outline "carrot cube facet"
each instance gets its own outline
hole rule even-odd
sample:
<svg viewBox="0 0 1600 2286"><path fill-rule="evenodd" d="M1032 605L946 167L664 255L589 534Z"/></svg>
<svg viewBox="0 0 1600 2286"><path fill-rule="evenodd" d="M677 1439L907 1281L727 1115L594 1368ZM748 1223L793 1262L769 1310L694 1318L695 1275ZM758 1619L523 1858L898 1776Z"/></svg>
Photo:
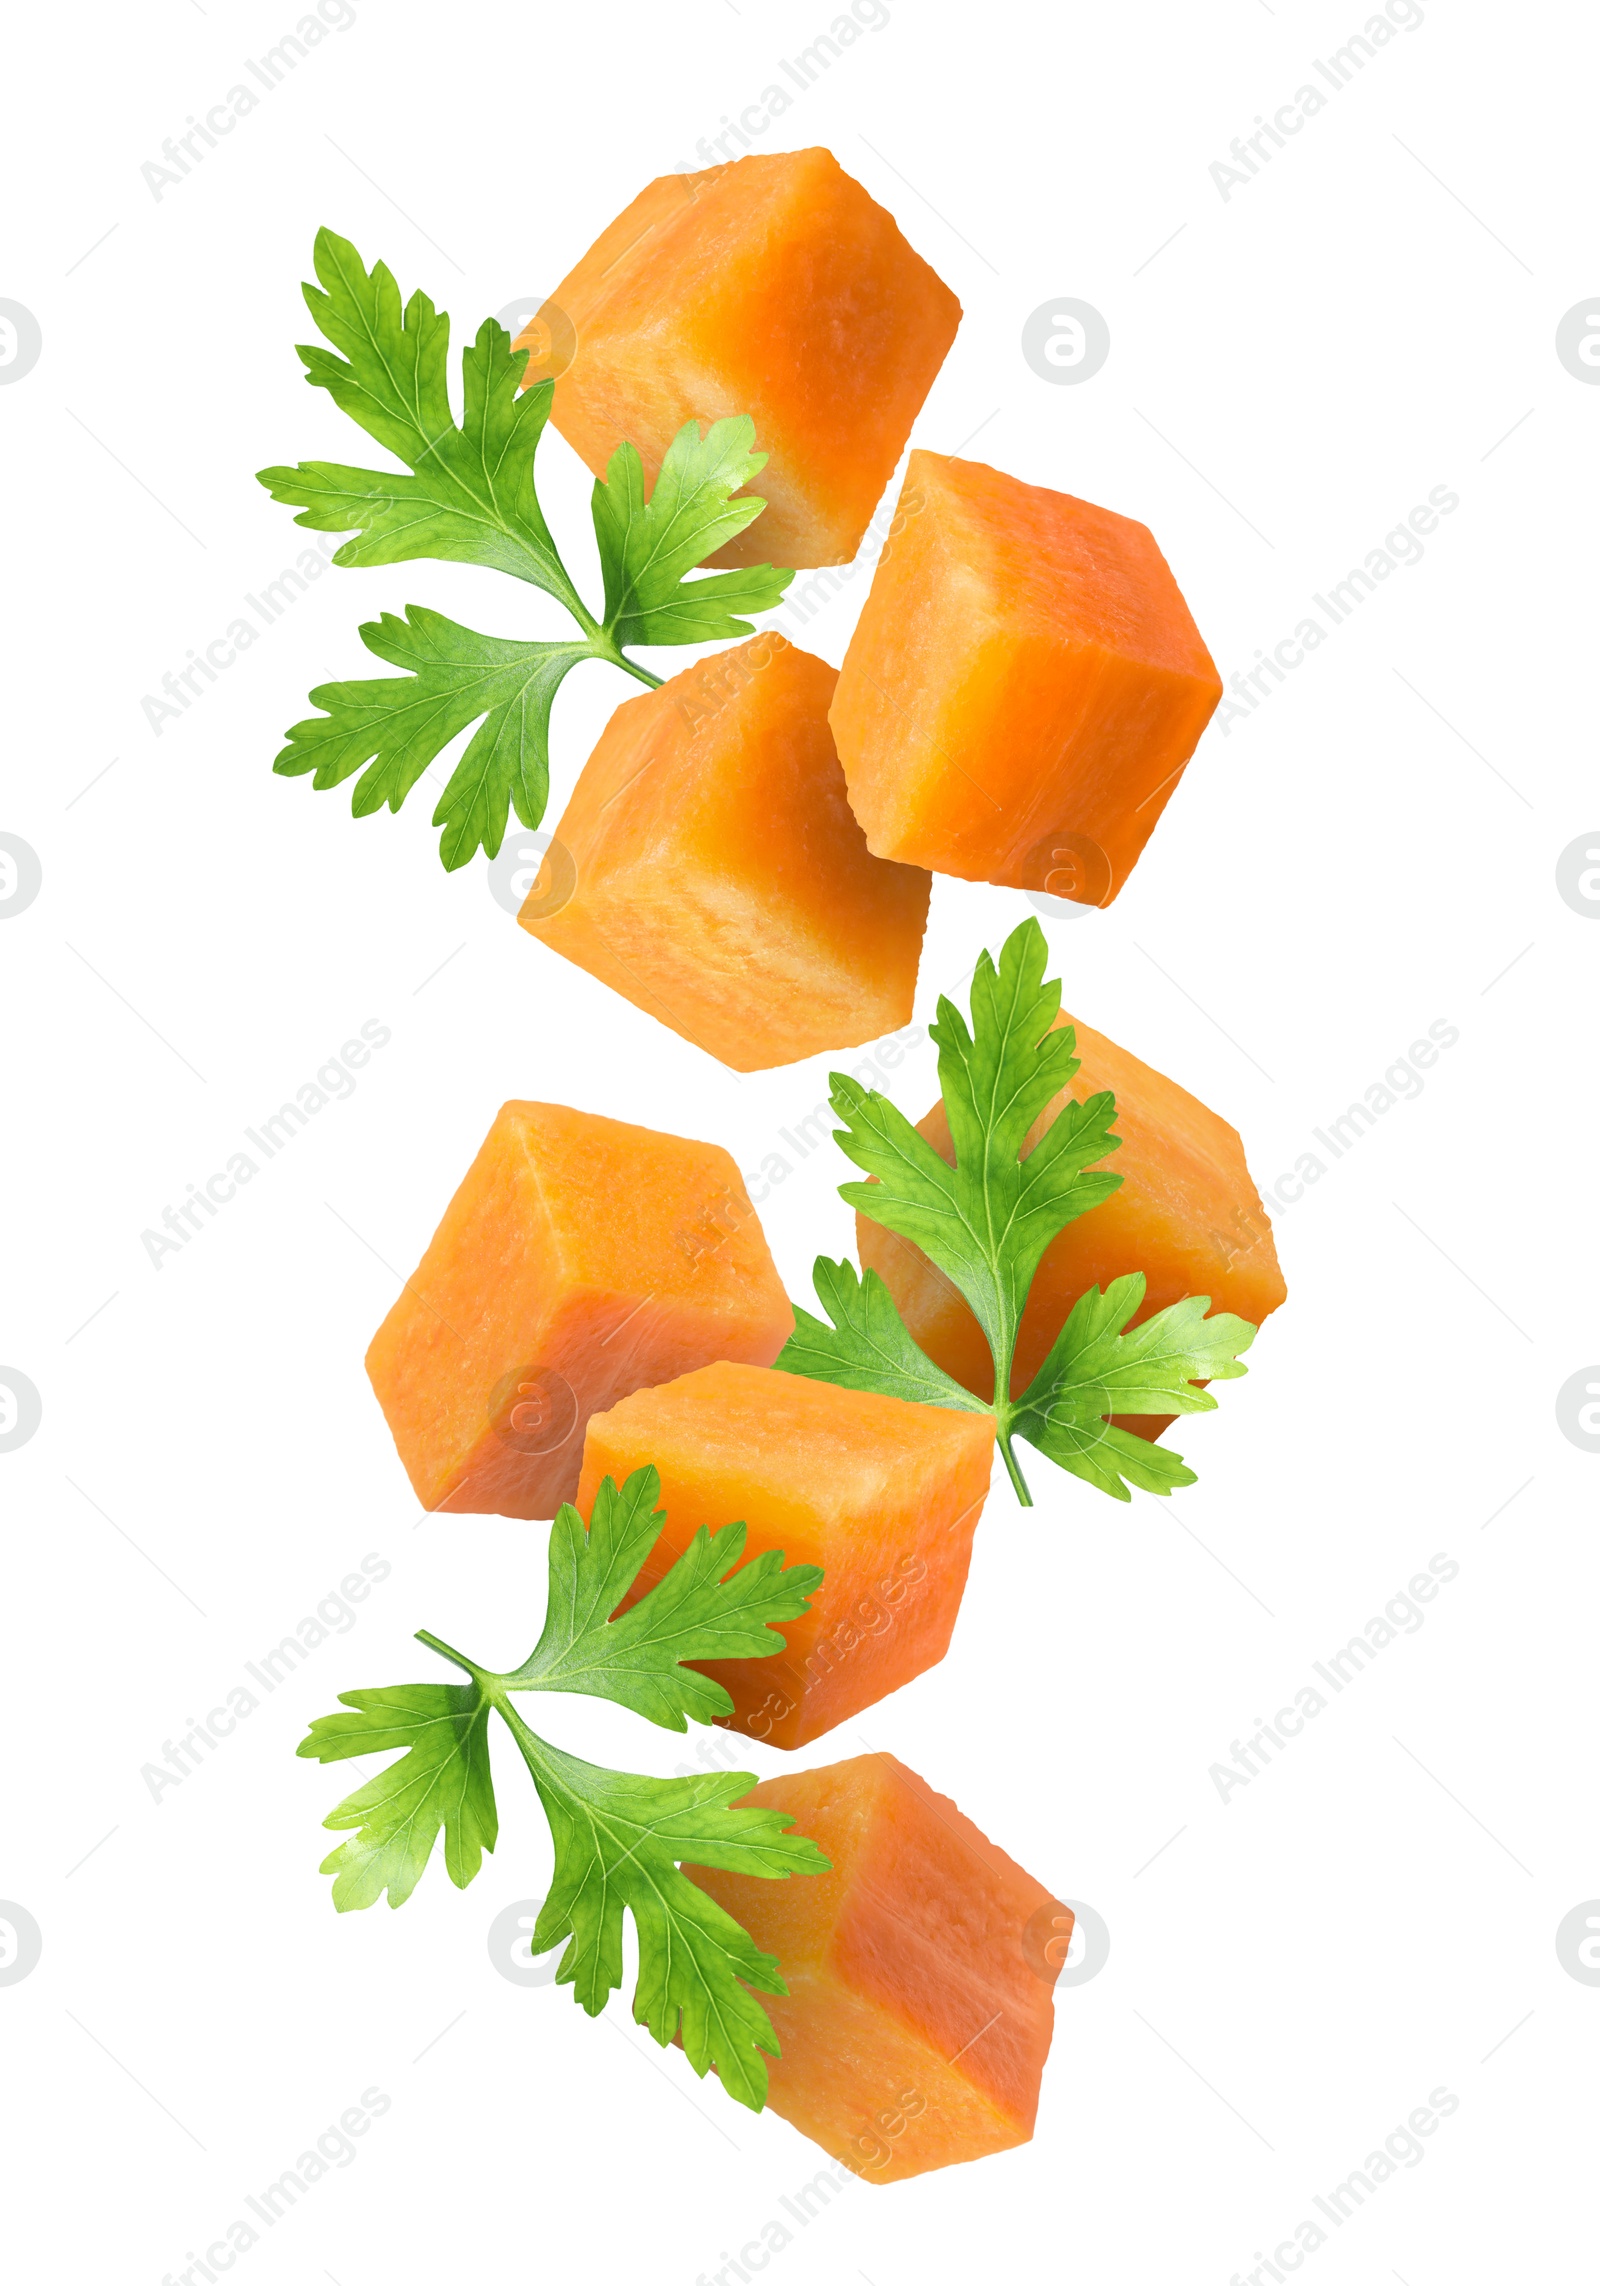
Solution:
<svg viewBox="0 0 1600 2286"><path fill-rule="evenodd" d="M366 1368L422 1507L546 1519L576 1491L588 1415L645 1384L724 1357L766 1364L792 1331L793 1317L735 1162L719 1147L552 1105L513 1101L504 1105L422 1259L371 1343Z"/></svg>
<svg viewBox="0 0 1600 2286"><path fill-rule="evenodd" d="M1222 683L1165 561L1145 526L1070 496L1023 483L986 466L913 451L889 541L846 654L830 716L853 806L875 854L961 876L1097 904L1108 904L1122 887L1221 696Z"/></svg>
<svg viewBox="0 0 1600 2286"><path fill-rule="evenodd" d="M554 376L553 422L597 477L623 441L637 445L650 485L674 436L685 422L749 414L767 463L749 488L767 502L765 512L712 559L722 565L758 563L810 567L850 561L960 322L960 305L881 208L826 150L811 148L656 179L611 223L513 345L531 351L523 386Z"/></svg>
<svg viewBox="0 0 1600 2286"><path fill-rule="evenodd" d="M889 1754L872 1754L760 1784L746 1801L782 1811L818 1843L832 1870L800 1884L684 1867L781 1965L788 1997L764 1998L783 2052L769 2067L769 2106L867 2182L886 2183L1018 2145L1031 2138L1053 2025L1053 1987L1072 1929L1071 1911L992 1843L956 1806Z"/></svg>
<svg viewBox="0 0 1600 2286"><path fill-rule="evenodd" d="M942 1658L950 1641L991 1471L994 1426L990 1416L926 1406L744 1365L717 1364L637 1393L588 1421L579 1498L585 1510L603 1475L619 1481L648 1461L658 1467L667 1526L639 1576L638 1595L655 1583L700 1527L745 1521L747 1557L780 1548L790 1563L818 1563L826 1574L807 1614L785 1625L786 1651L765 1659L702 1663L734 1699L727 1726L787 1749L802 1745L906 1683Z"/></svg>
<svg viewBox="0 0 1600 2286"><path fill-rule="evenodd" d="M870 1040L909 1024L931 883L927 872L873 857L851 809L826 716L836 671L775 633L764 633L619 706L581 773L519 920L531 934L736 1071L763 1069Z"/></svg>

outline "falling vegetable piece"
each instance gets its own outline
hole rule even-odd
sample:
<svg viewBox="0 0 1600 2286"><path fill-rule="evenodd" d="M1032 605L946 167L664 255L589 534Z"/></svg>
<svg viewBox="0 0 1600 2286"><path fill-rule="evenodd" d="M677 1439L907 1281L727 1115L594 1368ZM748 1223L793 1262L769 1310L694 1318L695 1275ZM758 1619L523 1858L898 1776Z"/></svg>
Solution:
<svg viewBox="0 0 1600 2286"><path fill-rule="evenodd" d="M874 854L961 876L1103 906L1121 890L1221 697L1222 683L1164 558L1143 524L984 466L919 450L912 452L891 535L849 644L830 716L852 803Z"/></svg>
<svg viewBox="0 0 1600 2286"><path fill-rule="evenodd" d="M909 1024L931 883L927 873L872 857L848 801L826 716L836 671L772 632L711 657L616 710L581 774L555 833L561 856L549 855L519 918L531 934L736 1071L756 1071L875 1038Z"/></svg>
<svg viewBox="0 0 1600 2286"><path fill-rule="evenodd" d="M764 554L798 567L843 563L853 558L961 320L959 301L904 239L892 217L822 148L740 158L730 165L655 179L602 233L517 340L531 351L526 384L555 380L554 424L597 476L623 438L638 444L649 480L683 422L750 412L768 455L761 486L769 504L760 539L744 533L722 548L715 562L746 565Z"/></svg>
<svg viewBox="0 0 1600 2286"><path fill-rule="evenodd" d="M555 1105L513 1101L503 1106L415 1271L405 1283L367 1352L367 1372L423 1509L549 1518L577 1489L586 1420L633 1390L723 1357L767 1365L794 1323L753 1207L732 1157L718 1147Z"/></svg>
<svg viewBox="0 0 1600 2286"><path fill-rule="evenodd" d="M877 1753L764 1782L748 1798L749 1804L791 1815L815 1837L831 1869L800 1889L765 1891L734 1871L690 1869L692 1879L782 1957L789 1991L769 2005L783 2053L770 2069L768 2105L868 2183L888 2183L1022 2144L1032 2135L1053 2025L1053 1986L1072 1936L1073 1913L991 1842L956 1806L891 1755Z"/></svg>

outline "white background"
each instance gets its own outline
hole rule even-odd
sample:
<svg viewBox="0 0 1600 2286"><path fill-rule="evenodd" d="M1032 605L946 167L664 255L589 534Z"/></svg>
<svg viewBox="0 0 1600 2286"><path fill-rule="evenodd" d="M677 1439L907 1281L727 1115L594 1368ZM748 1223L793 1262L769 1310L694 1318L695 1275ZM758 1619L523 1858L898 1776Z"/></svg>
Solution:
<svg viewBox="0 0 1600 2286"><path fill-rule="evenodd" d="M1106 504L1152 524L1225 676L1248 667L1439 485L1460 501L1427 544L1226 738L1214 726L1119 903L1048 927L1068 1006L1218 1107L1270 1183L1437 1018L1461 1034L1433 1072L1276 1222L1290 1296L1217 1411L1176 1434L1201 1483L1125 1509L1035 1463L1032 1513L996 1481L950 1658L797 1761L895 1750L1058 1893L1093 1902L1113 1935L1104 1973L1060 1997L1036 2140L1015 2153L842 2199L773 2260L778 2277L907 2286L992 2272L1227 2286L1439 2087L1460 2107L1307 2265L1322 2285L1575 2276L1590 2262L1599 1993L1562 1971L1556 1924L1600 1887L1593 1786L1597 1459L1557 1429L1556 1389L1595 1358L1591 1023L1600 932L1556 894L1557 856L1593 828L1594 429L1600 401L1556 360L1557 320L1600 287L1593 242L1592 17L1437 1L1226 201L1207 171L1363 23L1363 0L959 9L894 1L757 147L828 143L958 291L967 315L915 435ZM362 1351L504 1097L539 1096L726 1143L750 1170L824 1094L827 1062L738 1078L520 934L474 868L441 872L426 788L368 822L269 766L312 683L373 669L355 627L415 598L502 634L555 632L557 608L491 573L429 564L328 575L158 739L140 705L306 544L251 476L268 462L377 453L300 374L301 282L323 221L431 292L463 328L556 280L648 176L684 162L830 21L826 0L540 10L368 0L178 186L154 199L139 170L295 22L294 0L155 0L12 21L0 290L38 318L43 356L1 399L9 667L0 825L39 852L43 892L0 932L8 1094L0 1358L41 1390L43 1427L3 1457L6 1795L0 1886L44 1931L40 1966L0 1992L4 2228L16 2275L159 2286L370 2086L391 2109L240 2268L252 2286L476 2276L694 2286L823 2163L785 2122L743 2114L630 2023L497 1976L484 1937L498 1909L544 1888L548 1849L530 1790L503 1768L501 1848L465 1894L433 1866L403 1913L332 1914L319 1818L363 1774L294 1759L304 1726L346 1687L428 1677L420 1624L509 1665L537 1633L544 1529L417 1513L361 1369ZM393 1038L338 1102L159 1271L139 1236L371 1017ZM139 1772L371 1550L393 1571L337 1636L158 1805ZM1209 1768L1441 1551L1460 1575L1266 1773L1222 1802ZM852 1237L825 1145L761 1209L790 1290ZM1028 909L1015 893L937 881L917 1017ZM1059 294L1105 313L1112 356L1089 384L1051 387L1023 363L1023 321ZM553 1702L551 1724L577 1752L665 1773L694 1746L592 1702ZM624 681L589 665L557 701L552 821ZM592 588L585 473L553 430L540 460L551 523ZM800 640L839 661L867 573L812 618ZM898 1075L913 1116L935 1092L926 1044Z"/></svg>

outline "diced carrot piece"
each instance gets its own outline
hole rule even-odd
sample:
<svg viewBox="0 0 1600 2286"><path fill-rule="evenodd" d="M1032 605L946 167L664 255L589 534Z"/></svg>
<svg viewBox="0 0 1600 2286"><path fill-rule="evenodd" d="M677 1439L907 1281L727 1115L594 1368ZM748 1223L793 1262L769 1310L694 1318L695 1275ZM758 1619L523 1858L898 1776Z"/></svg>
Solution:
<svg viewBox="0 0 1600 2286"><path fill-rule="evenodd" d="M622 441L637 445L650 484L672 439L685 422L749 414L767 461L751 488L768 507L713 560L813 567L852 559L960 322L960 305L883 210L825 149L740 158L699 173L659 177L609 226L516 341L531 351L523 386L555 375L553 422L597 477Z"/></svg>
<svg viewBox="0 0 1600 2286"><path fill-rule="evenodd" d="M984 465L913 451L892 532L847 652L830 716L853 804L874 853L948 873L1104 905L1120 891L1221 696L1222 683L1165 561L1145 526L1070 496L1027 484Z"/></svg>
<svg viewBox="0 0 1600 2286"><path fill-rule="evenodd" d="M1060 1232L1042 1257L1021 1320L1011 1384L1016 1396L1030 1383L1080 1293L1133 1271L1144 1271L1148 1285L1136 1323L1190 1294L1209 1295L1213 1312L1231 1311L1258 1325L1287 1296L1269 1220L1248 1170L1237 1130L1180 1086L1080 1021L1074 1025L1080 1068L1031 1129L1022 1152L1031 1152L1067 1100L1114 1092L1121 1145L1103 1164L1123 1178L1119 1190ZM978 1322L951 1281L912 1243L858 1213L857 1233L860 1264L879 1271L918 1345L974 1394L993 1398L993 1363ZM942 1099L918 1122L918 1130L949 1164L955 1155ZM1114 1416L1121 1427L1153 1439L1177 1416ZM1073 1021L1063 1012L1055 1028Z"/></svg>
<svg viewBox="0 0 1600 2286"><path fill-rule="evenodd" d="M588 1416L641 1386L723 1357L766 1364L792 1332L793 1317L735 1162L722 1148L554 1105L515 1101L504 1105L417 1268L372 1341L366 1367L417 1497L425 1509L547 1519L576 1489Z"/></svg>
<svg viewBox="0 0 1600 2286"><path fill-rule="evenodd" d="M869 2183L890 2182L1021 2144L1031 2138L1054 2017L1052 1990L1072 1929L1071 1911L999 1849L948 1799L890 1755L877 1753L764 1782L745 1800L788 1813L831 1862L831 1871L802 1883L781 1883L701 1868L683 1869L779 1959L788 1997L763 1997L783 2052L769 2067L769 2106Z"/></svg>
<svg viewBox="0 0 1600 2286"><path fill-rule="evenodd" d="M826 714L836 678L833 668L770 631L716 655L616 709L578 780L554 837L566 856L549 852L519 919L530 933L737 1071L763 1069L873 1039L909 1023L931 881L927 872L872 857L849 805Z"/></svg>
<svg viewBox="0 0 1600 2286"><path fill-rule="evenodd" d="M821 1564L826 1575L805 1616L785 1624L786 1651L764 1660L705 1661L703 1670L724 1684L735 1704L727 1726L787 1749L803 1745L938 1663L949 1645L991 1472L993 1425L989 1416L919 1405L741 1364L715 1364L626 1398L588 1422L578 1499L585 1513L603 1475L620 1481L648 1461L659 1468L666 1527L640 1574L632 1601L654 1584L702 1526L747 1523L746 1558L780 1548L789 1562Z"/></svg>

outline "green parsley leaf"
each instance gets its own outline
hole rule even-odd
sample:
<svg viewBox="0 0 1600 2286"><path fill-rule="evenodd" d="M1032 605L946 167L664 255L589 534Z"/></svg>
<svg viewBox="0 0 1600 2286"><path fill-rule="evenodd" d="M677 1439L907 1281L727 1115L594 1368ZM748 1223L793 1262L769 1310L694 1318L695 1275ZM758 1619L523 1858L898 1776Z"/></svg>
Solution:
<svg viewBox="0 0 1600 2286"><path fill-rule="evenodd" d="M509 1679L511 1688L555 1690L611 1698L664 1727L683 1732L689 1716L706 1723L732 1712L733 1700L718 1681L684 1666L683 1661L771 1656L785 1645L772 1623L799 1617L824 1575L815 1565L783 1567L782 1554L768 1550L727 1577L743 1551L747 1528L739 1521L712 1532L703 1527L655 1587L624 1613L617 1608L660 1535L666 1517L654 1508L660 1481L655 1469L642 1469L619 1491L612 1478L602 1480L587 1529L575 1506L563 1505L552 1525L549 1555L550 1587L544 1631L534 1653Z"/></svg>
<svg viewBox="0 0 1600 2286"><path fill-rule="evenodd" d="M540 824L548 800L548 727L558 685L580 660L600 658L653 689L662 679L625 653L624 644L689 644L752 632L738 613L771 609L794 574L766 566L686 576L763 511L759 497L730 498L763 465L748 418L686 424L672 444L647 502L638 451L620 446L592 500L605 582L604 619L590 612L562 562L536 494L534 458L551 413L553 381L517 393L528 358L492 318L462 355L463 418L456 422L448 384L449 319L419 290L403 306L395 277L381 261L369 273L351 242L321 229L313 255L320 286L303 289L311 313L332 349L301 345L307 378L404 464L404 473L319 461L262 469L257 479L309 529L355 533L332 557L336 566L372 566L431 557L501 570L556 597L578 624L579 639L520 643L479 634L418 605L360 629L370 650L412 671L409 679L324 684L310 696L327 714L294 724L274 769L325 789L373 763L354 791L354 814L399 808L427 765L471 722L484 718L433 813L447 870L499 851L511 811L529 828Z"/></svg>
<svg viewBox="0 0 1600 2286"><path fill-rule="evenodd" d="M498 1714L512 1732L546 1812L555 1852L553 1881L531 1941L538 1952L569 1939L557 1976L594 2015L622 1981L622 1916L631 1911L640 1941L634 2015L663 2046L677 2033L697 2074L714 2066L727 2092L756 2110L766 2098L765 2054L778 2053L773 2027L752 1991L786 1992L777 1961L678 1868L684 1862L774 1878L826 1870L827 1859L778 1811L731 1805L757 1782L747 1771L665 1780L604 1770L579 1760L535 1735L513 1703L514 1695L542 1691L605 1696L674 1731L732 1710L723 1686L683 1665L689 1659L767 1656L784 1646L775 1624L801 1615L823 1574L769 1551L733 1571L746 1539L742 1523L699 1533L652 1590L626 1611L617 1611L660 1533L659 1473L645 1467L622 1485L603 1479L588 1526L569 1503L551 1527L547 1615L538 1646L522 1666L505 1674L481 1667L424 1630L418 1638L466 1673L467 1682L341 1693L345 1714L316 1718L297 1753L326 1762L404 1747L402 1757L337 1806L325 1825L355 1833L324 1861L339 1911L370 1907L386 1889L393 1908L412 1894L442 1827L446 1870L459 1888L472 1880L499 1832L487 1747L490 1715Z"/></svg>
<svg viewBox="0 0 1600 2286"><path fill-rule="evenodd" d="M986 1406L931 1363L913 1340L881 1279L819 1257L814 1282L831 1324L802 1311L776 1365L809 1377L994 1415L999 1447L1020 1501L1032 1505L1013 1447L1018 1435L1096 1486L1126 1500L1128 1482L1158 1493L1195 1480L1178 1456L1109 1425L1110 1412L1209 1410L1216 1402L1191 1385L1196 1377L1227 1378L1247 1370L1235 1360L1255 1328L1225 1313L1206 1319L1207 1299L1190 1297L1125 1336L1120 1331L1143 1297L1143 1277L1117 1279L1107 1293L1081 1296L1029 1391L1013 1399L1010 1383L1017 1336L1031 1283L1045 1250L1065 1226L1112 1194L1122 1178L1094 1165L1118 1147L1112 1094L1067 1101L1026 1157L1022 1149L1035 1122L1078 1070L1073 1026L1054 1028L1060 1009L1060 982L1043 977L1049 951L1039 923L1029 918L1006 940L997 966L986 951L973 972L971 1027L944 997L932 1032L955 1157L949 1164L885 1097L841 1073L831 1075L831 1104L845 1125L835 1139L872 1180L839 1186L844 1202L920 1247L960 1290L983 1329L994 1363L995 1402Z"/></svg>
<svg viewBox="0 0 1600 2286"><path fill-rule="evenodd" d="M553 698L565 674L591 653L584 644L516 642L482 635L415 604L403 620L388 613L361 628L362 641L378 657L410 671L404 676L321 685L310 698L326 712L292 725L273 769L285 777L311 773L317 790L325 790L362 771L351 802L357 817L387 806L396 812L432 760L472 721L483 719L441 795L432 821L446 829L440 851L447 869L460 868L480 845L492 857L500 847L511 807L526 826L536 825L543 814L548 792L548 727Z"/></svg>
<svg viewBox="0 0 1600 2286"><path fill-rule="evenodd" d="M340 1911L372 1905L387 1887L391 1906L398 1906L414 1890L442 1826L446 1869L457 1887L465 1887L479 1870L483 1851L493 1852L498 1828L487 1746L488 1706L474 1686L417 1685L341 1693L341 1703L357 1712L315 1719L299 1750L325 1762L405 1747L404 1755L342 1803L324 1822L331 1829L360 1829L325 1860L320 1870L335 1874L333 1900Z"/></svg>
<svg viewBox="0 0 1600 2286"><path fill-rule="evenodd" d="M1197 1480L1176 1453L1110 1424L1109 1414L1179 1414L1215 1409L1216 1400L1195 1385L1198 1380L1234 1378L1247 1371L1237 1358L1254 1341L1255 1326L1224 1311L1208 1317L1209 1298L1189 1296L1124 1332L1145 1294L1145 1277L1135 1272L1116 1279L1103 1291L1092 1287L1079 1297L1032 1383L1013 1409L1013 1429L1060 1465L1113 1496L1128 1501L1130 1483L1161 1496Z"/></svg>
<svg viewBox="0 0 1600 2286"><path fill-rule="evenodd" d="M381 261L368 273L351 242L323 228L315 241L314 263L323 290L302 289L318 328L344 355L306 344L299 348L309 384L326 389L337 405L408 467L409 476L318 462L262 470L257 478L277 501L303 506L295 522L313 529L358 532L332 559L340 566L370 566L429 557L489 566L533 583L573 607L578 601L539 506L534 484L534 455L552 406L553 382L516 394L528 353L511 351L509 334L493 319L485 320L474 345L463 353L464 423L455 423L448 388L449 321L419 290L402 309L397 281Z"/></svg>
<svg viewBox="0 0 1600 2286"><path fill-rule="evenodd" d="M779 2054L776 2034L750 1989L786 1993L778 1959L761 1951L743 1928L677 1867L685 1862L774 1879L826 1870L827 1862L809 1838L791 1832L787 1816L765 1808L728 1806L756 1782L747 1772L655 1781L597 1769L538 1740L512 1709L511 1720L549 1820L555 1853L553 1881L529 1943L538 1952L570 1938L556 1974L588 2013L596 2016L622 1982L622 1916L631 1911L640 1946L633 2014L663 2046L679 2031L688 2060L701 2077L714 2064L725 2091L755 2111L764 2105L767 2077L760 2053Z"/></svg>
<svg viewBox="0 0 1600 2286"><path fill-rule="evenodd" d="M618 447L593 495L593 516L604 576L606 627L620 644L684 644L752 633L749 623L734 613L763 611L777 604L794 573L761 566L721 571L689 583L685 577L760 514L766 502L753 496L729 497L766 464L767 455L753 451L754 423L743 416L714 421L702 439L697 421L687 422L670 444L647 502L640 454L631 443Z"/></svg>

